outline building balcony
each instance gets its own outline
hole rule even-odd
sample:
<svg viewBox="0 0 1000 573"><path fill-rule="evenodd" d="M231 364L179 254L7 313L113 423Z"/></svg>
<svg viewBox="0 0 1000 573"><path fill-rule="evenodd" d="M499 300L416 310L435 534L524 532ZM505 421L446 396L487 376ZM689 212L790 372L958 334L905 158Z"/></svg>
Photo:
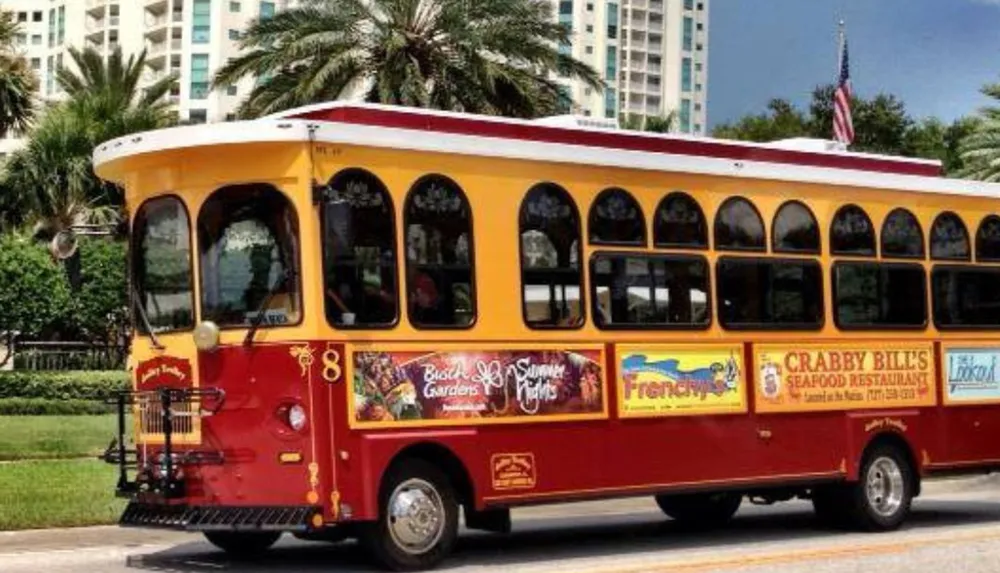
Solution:
<svg viewBox="0 0 1000 573"><path fill-rule="evenodd" d="M169 7L169 0L146 0L145 5L145 10L153 14L159 14L167 11Z"/></svg>
<svg viewBox="0 0 1000 573"><path fill-rule="evenodd" d="M629 7L635 9L646 9L648 5L647 0L631 0L629 3Z"/></svg>
<svg viewBox="0 0 1000 573"><path fill-rule="evenodd" d="M184 19L184 13L181 11L174 11L171 16L172 22L177 23L182 23Z"/></svg>
<svg viewBox="0 0 1000 573"><path fill-rule="evenodd" d="M99 18L87 18L85 26L85 31L86 35L98 33L103 33L108 24L108 19L103 16Z"/></svg>
<svg viewBox="0 0 1000 573"><path fill-rule="evenodd" d="M86 0L85 5L85 9L87 14L104 14L106 5L108 4L109 0Z"/></svg>

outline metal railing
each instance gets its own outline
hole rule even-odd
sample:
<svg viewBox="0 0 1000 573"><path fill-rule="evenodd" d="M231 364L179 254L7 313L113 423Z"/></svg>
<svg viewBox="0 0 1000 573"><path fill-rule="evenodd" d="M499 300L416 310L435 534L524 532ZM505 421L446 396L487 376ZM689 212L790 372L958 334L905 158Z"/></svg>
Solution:
<svg viewBox="0 0 1000 573"><path fill-rule="evenodd" d="M125 346L109 345L100 345L84 342L14 341L13 348L12 367L17 370L118 370L125 368L126 350Z"/></svg>

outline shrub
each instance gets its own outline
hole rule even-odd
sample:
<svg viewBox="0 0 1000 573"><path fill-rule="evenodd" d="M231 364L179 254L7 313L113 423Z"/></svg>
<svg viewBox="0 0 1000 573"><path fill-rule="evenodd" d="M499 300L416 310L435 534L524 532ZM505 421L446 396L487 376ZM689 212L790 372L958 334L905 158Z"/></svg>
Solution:
<svg viewBox="0 0 1000 573"><path fill-rule="evenodd" d="M75 399L59 400L40 398L0 398L0 416L18 416L41 415L47 416L66 415L98 415L111 413L115 412L115 406L96 401Z"/></svg>
<svg viewBox="0 0 1000 573"><path fill-rule="evenodd" d="M23 398L62 401L78 400L93 401L102 401L113 397L117 391L128 389L130 385L128 372L122 371L10 371L0 373L0 399Z"/></svg>

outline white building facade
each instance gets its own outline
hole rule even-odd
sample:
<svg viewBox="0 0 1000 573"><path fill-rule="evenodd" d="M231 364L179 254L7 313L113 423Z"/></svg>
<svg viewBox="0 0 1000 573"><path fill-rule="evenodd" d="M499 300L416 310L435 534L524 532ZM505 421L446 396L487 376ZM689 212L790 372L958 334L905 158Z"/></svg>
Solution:
<svg viewBox="0 0 1000 573"><path fill-rule="evenodd" d="M572 43L559 48L599 71L608 86L604 91L592 89L578 81L564 80L566 89L573 102L572 112L594 117L613 118L632 116L640 120L676 112L675 131L701 135L705 134L708 78L708 0L552 0L556 4L559 22L572 26Z"/></svg>
<svg viewBox="0 0 1000 573"><path fill-rule="evenodd" d="M293 4L295 0L0 0L0 9L13 13L22 28L15 44L39 76L39 95L46 101L57 101L63 97L55 81L55 72L60 66L72 65L68 50L71 45L78 48L91 47L107 56L119 45L126 59L145 48L147 53L143 82L146 86L172 72L178 75L178 87L170 96L178 111L180 121L201 122L222 121L229 118L255 83L250 77L235 85L217 90L209 90L212 74L225 62L239 54L238 35L257 17L267 17ZM22 145L15 133L0 141L0 154L5 154Z"/></svg>

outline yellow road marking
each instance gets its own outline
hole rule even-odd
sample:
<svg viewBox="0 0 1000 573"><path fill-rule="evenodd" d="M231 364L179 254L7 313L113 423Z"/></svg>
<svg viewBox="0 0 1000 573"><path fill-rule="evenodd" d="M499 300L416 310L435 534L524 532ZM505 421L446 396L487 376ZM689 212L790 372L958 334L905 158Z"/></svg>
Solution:
<svg viewBox="0 0 1000 573"><path fill-rule="evenodd" d="M577 569L578 573L698 573L715 569L738 567L742 568L793 563L826 559L903 553L909 550L934 546L1000 539L1000 531L991 531L966 534L945 538L934 538L924 537L907 541L880 543L865 545L847 545L836 547L806 549L738 556L711 558L695 558L658 564L648 563L644 565L611 566Z"/></svg>

